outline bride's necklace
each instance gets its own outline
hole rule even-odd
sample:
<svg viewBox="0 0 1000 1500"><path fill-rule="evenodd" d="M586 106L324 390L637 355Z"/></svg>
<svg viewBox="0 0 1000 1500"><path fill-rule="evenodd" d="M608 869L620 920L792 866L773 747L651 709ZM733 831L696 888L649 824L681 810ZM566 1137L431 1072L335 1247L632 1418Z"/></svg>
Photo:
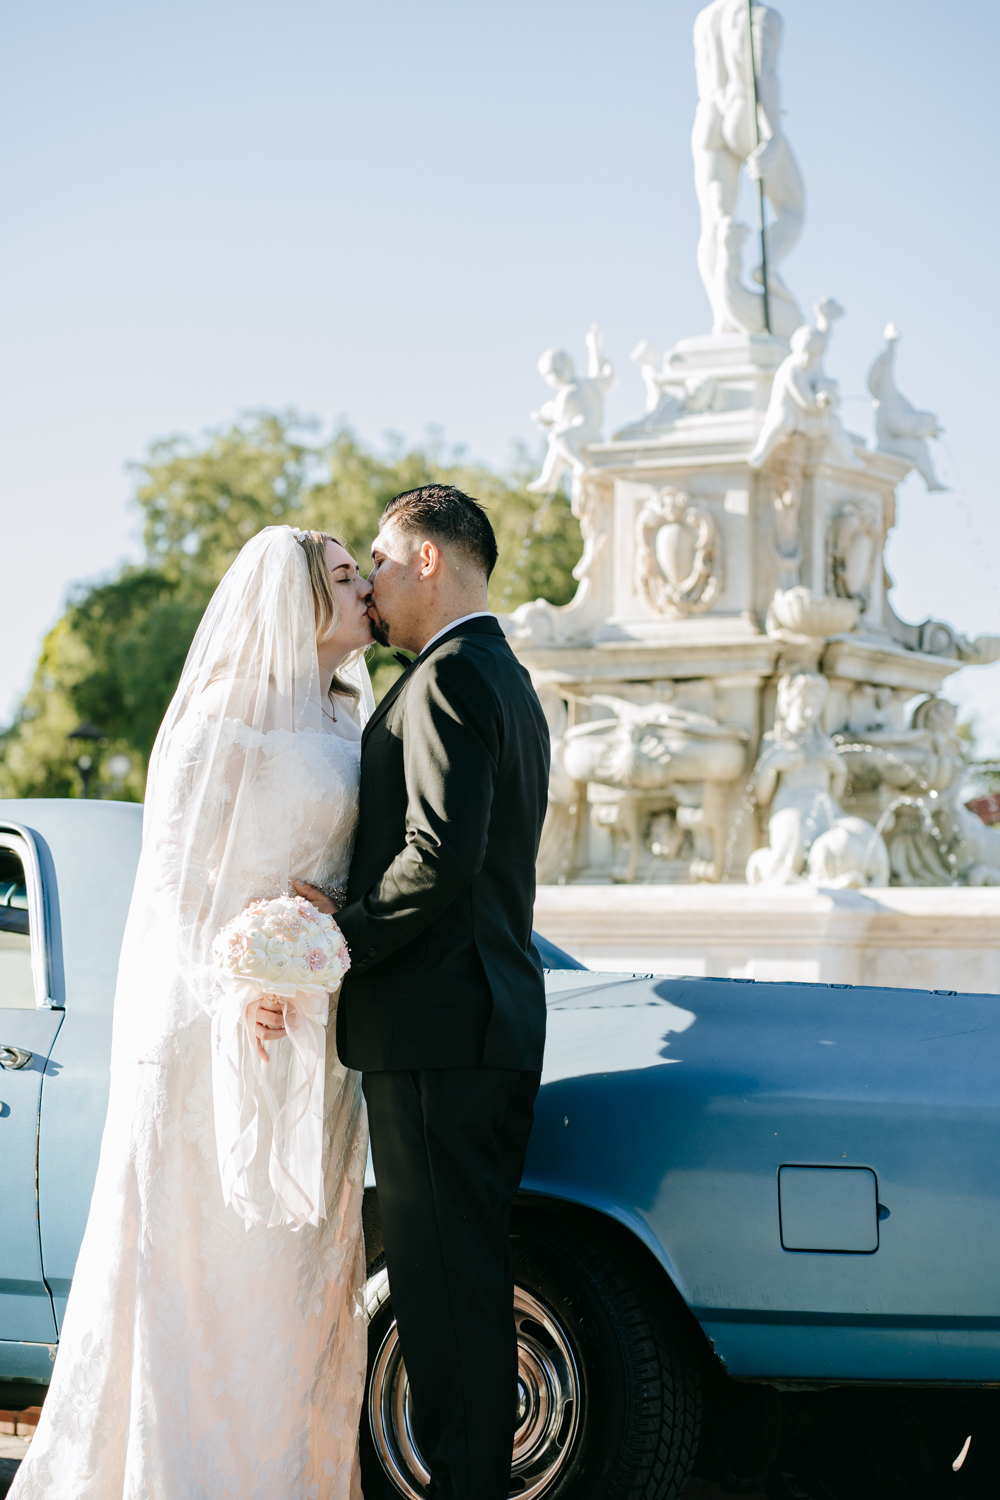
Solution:
<svg viewBox="0 0 1000 1500"><path fill-rule="evenodd" d="M321 710L326 717L336 724L337 721L335 711L330 711L321 704Z"/></svg>

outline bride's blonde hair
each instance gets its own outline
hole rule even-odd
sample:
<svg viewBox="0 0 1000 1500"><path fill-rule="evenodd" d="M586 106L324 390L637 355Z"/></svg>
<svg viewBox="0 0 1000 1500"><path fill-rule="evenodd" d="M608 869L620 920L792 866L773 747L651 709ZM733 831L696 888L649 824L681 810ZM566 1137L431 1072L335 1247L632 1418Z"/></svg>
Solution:
<svg viewBox="0 0 1000 1500"><path fill-rule="evenodd" d="M296 537L305 554L314 604L317 642L322 643L336 631L340 622L340 609L326 559L326 543L331 541L351 551L342 538L317 530L297 531ZM331 682L330 695L340 694L357 701L360 695L356 687L335 674Z"/></svg>

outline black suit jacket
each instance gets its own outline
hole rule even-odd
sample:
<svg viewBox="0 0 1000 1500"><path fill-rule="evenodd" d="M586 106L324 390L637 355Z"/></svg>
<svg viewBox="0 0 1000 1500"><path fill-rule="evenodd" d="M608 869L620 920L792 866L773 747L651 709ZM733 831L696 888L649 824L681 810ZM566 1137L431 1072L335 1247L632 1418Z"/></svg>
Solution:
<svg viewBox="0 0 1000 1500"><path fill-rule="evenodd" d="M365 729L361 762L360 818L345 907L337 918L351 950L352 965L338 1000L338 1052L345 1066L370 1071L481 1066L529 1070L541 1069L545 1028L545 1001L541 961L531 941L536 856L547 799L550 735L528 675L511 651L496 620L490 616L455 626L412 664L383 699Z"/></svg>

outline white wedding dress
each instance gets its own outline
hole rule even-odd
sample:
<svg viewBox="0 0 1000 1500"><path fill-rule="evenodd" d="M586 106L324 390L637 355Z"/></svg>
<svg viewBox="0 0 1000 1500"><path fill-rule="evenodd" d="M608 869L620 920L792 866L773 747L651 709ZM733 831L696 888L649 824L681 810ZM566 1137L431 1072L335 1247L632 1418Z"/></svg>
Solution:
<svg viewBox="0 0 1000 1500"><path fill-rule="evenodd" d="M248 897L278 895L293 875L330 889L345 883L357 818L361 725L338 708L336 724L314 716L312 728L256 728L254 713L220 714L218 688L181 698L155 762L137 885L126 934L116 1004L110 1103L92 1206L41 1421L10 1495L18 1500L361 1500L356 1442L365 1379L364 1258L361 1215L368 1131L359 1075L340 1066L333 1041L337 997L331 1000L325 1075L323 1160L326 1218L301 1228L248 1223L224 1203L213 1105L211 985L204 992L177 931L198 932L203 945ZM266 1121L252 1169L260 1196L268 1194ZM161 972L173 939L180 978ZM279 1040L270 1049L285 1056L290 1043ZM277 719L271 692L265 723ZM249 701L241 688L227 703Z"/></svg>

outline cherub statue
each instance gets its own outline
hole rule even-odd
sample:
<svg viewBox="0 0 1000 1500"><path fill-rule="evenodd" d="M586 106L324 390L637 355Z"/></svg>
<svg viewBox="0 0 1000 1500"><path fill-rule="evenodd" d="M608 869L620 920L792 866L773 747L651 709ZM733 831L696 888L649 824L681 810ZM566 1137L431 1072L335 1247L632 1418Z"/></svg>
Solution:
<svg viewBox="0 0 1000 1500"><path fill-rule="evenodd" d="M663 407L665 420L670 420L683 411L684 403L677 393L678 382L676 377L663 368L663 361L659 350L644 338L636 346L630 356L631 361L639 366L645 390L645 402L647 417Z"/></svg>
<svg viewBox="0 0 1000 1500"><path fill-rule="evenodd" d="M605 397L615 385L617 377L612 365L602 352L600 329L595 323L587 334L588 374L586 378L576 376L572 356L564 350L547 350L539 359L538 368L546 382L556 390L557 395L532 414L532 419L548 429L548 448L541 474L526 487L531 493L550 494L556 491L564 473L569 471L573 479L578 479L588 469L584 451L586 444L600 441Z"/></svg>
<svg viewBox="0 0 1000 1500"><path fill-rule="evenodd" d="M846 785L847 768L821 724L829 689L826 677L811 672L785 676L779 681L775 730L765 735L753 778L753 791L759 806L769 806L769 846L754 851L747 864L746 877L749 884L783 885L801 882L838 888L888 885L891 864L885 844L874 826L862 818L845 814L838 800Z"/></svg>
<svg viewBox="0 0 1000 1500"><path fill-rule="evenodd" d="M720 390L717 377L704 373L686 377L679 376L648 340L641 340L629 358L640 367L646 394L646 416L623 427L614 434L616 440L643 438L646 434L668 428L680 417L714 410L719 400Z"/></svg>
<svg viewBox="0 0 1000 1500"><path fill-rule="evenodd" d="M639 366L645 389L647 414L653 414L671 399L678 415L712 410L719 389L717 377L704 373L683 378L670 368L668 362L648 340L642 339L631 354L630 359Z"/></svg>
<svg viewBox="0 0 1000 1500"><path fill-rule="evenodd" d="M946 490L936 477L926 439L939 437L943 430L932 412L917 410L897 389L894 376L895 346L901 336L893 324L889 323L885 330L886 347L873 362L868 375L868 387L874 399L876 426L877 450L894 454L907 459L922 477L929 492Z"/></svg>
<svg viewBox="0 0 1000 1500"><path fill-rule="evenodd" d="M827 439L834 456L845 465L857 467L860 463L836 412L839 400L837 383L824 374L822 362L829 340L832 321L843 315L843 309L832 299L827 298L815 305L817 327L802 325L790 338L791 352L776 371L762 428L758 440L747 461L752 468L762 468L777 448L790 437L798 433L808 438Z"/></svg>

